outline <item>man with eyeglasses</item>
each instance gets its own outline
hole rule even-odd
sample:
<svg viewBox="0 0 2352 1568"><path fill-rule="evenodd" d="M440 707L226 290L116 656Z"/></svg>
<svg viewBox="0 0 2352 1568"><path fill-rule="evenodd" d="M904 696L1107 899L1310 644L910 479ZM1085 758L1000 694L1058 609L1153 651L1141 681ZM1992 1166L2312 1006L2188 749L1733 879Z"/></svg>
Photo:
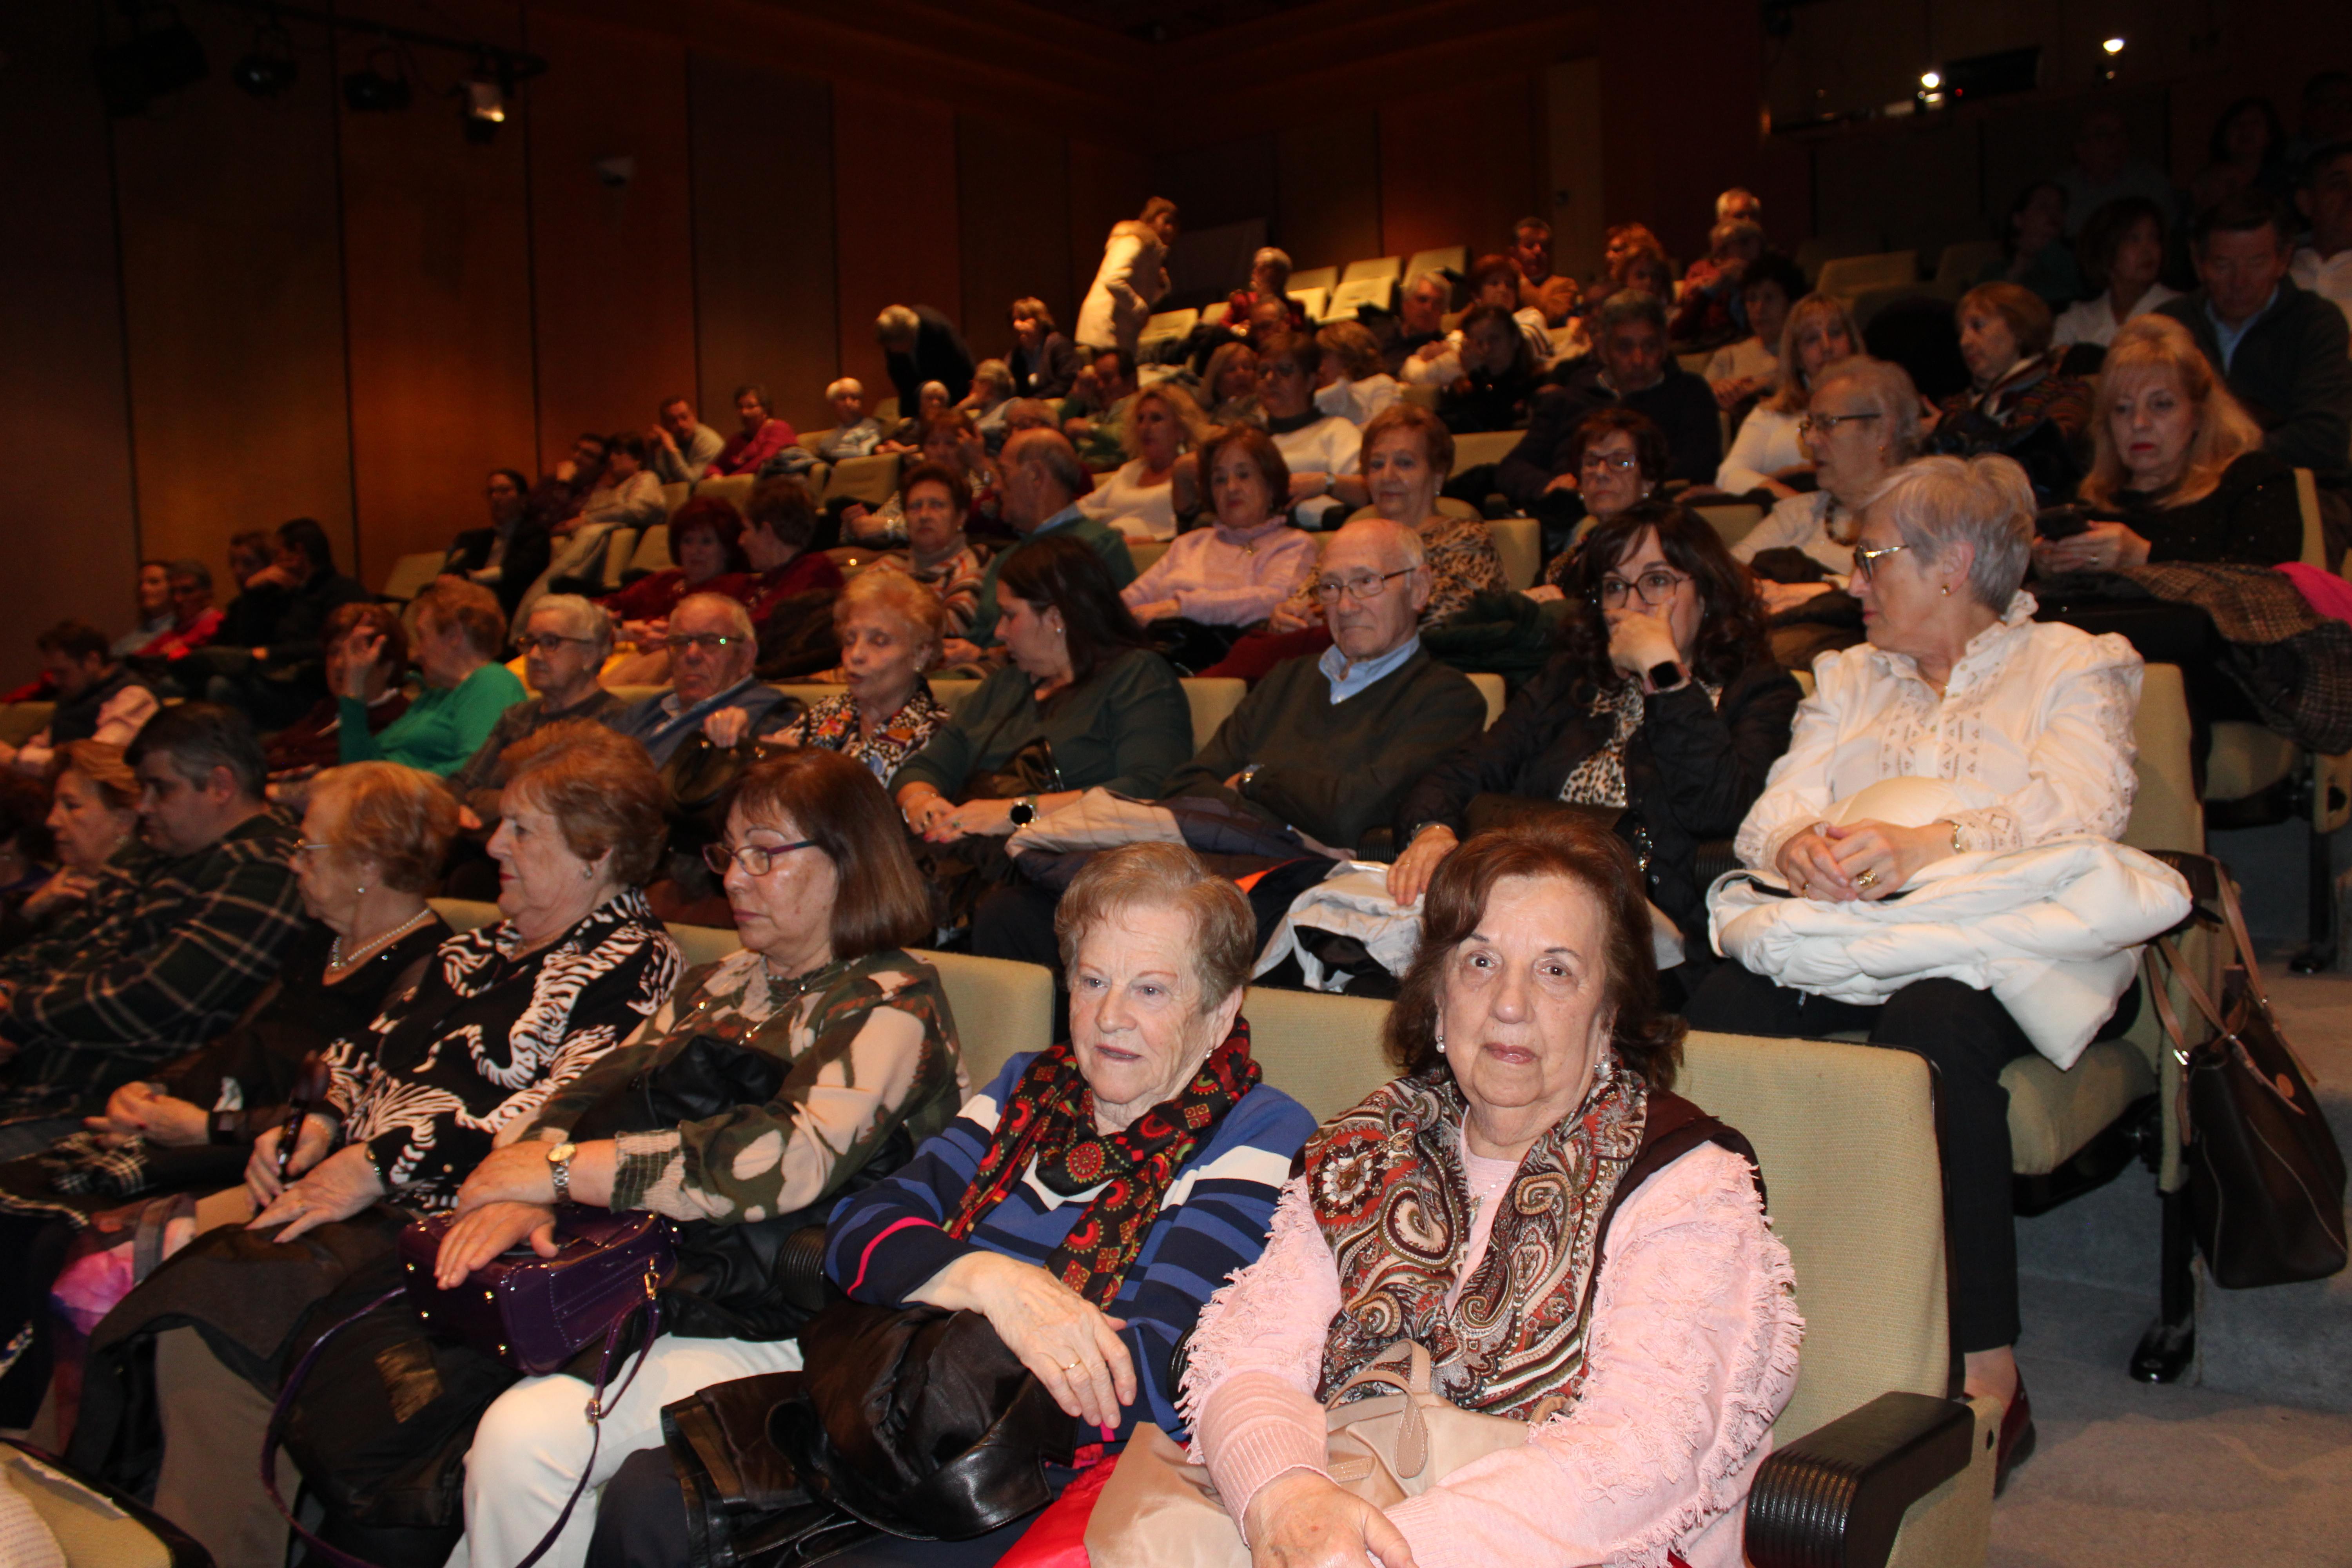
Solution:
<svg viewBox="0 0 2352 1568"><path fill-rule="evenodd" d="M1616 403L1645 416L1666 434L1670 456L1666 478L1710 486L1721 461L1721 426L1711 388L1704 378L1683 370L1670 353L1664 303L1648 293L1628 289L1611 295L1596 313L1593 353L1558 371L1558 385L1538 393L1531 405L1527 436L1497 467L1495 488L1532 515L1572 521L1575 515L1575 428L1595 408Z"/></svg>
<svg viewBox="0 0 2352 1568"><path fill-rule="evenodd" d="M592 601L575 595L549 595L535 604L517 641L525 652L527 683L537 695L505 710L480 748L445 781L467 815L467 829L492 829L500 818L499 764L506 749L551 724L577 719L611 722L627 705L599 683L599 672L614 648L614 631L611 615Z"/></svg>
<svg viewBox="0 0 2352 1568"><path fill-rule="evenodd" d="M657 768L666 764L691 735L700 732L713 745L726 750L780 728L793 717L781 692L755 678L758 647L751 616L740 603L719 594L689 595L672 611L664 642L671 656L671 689L632 705L607 721L614 730L644 744Z"/></svg>
<svg viewBox="0 0 2352 1568"><path fill-rule="evenodd" d="M1478 735L1486 721L1486 700L1465 675L1430 658L1422 647L1417 623L1433 588L1417 531L1387 519L1369 518L1345 524L1324 551L1314 585L1334 643L1321 654L1284 660L1256 684L1201 752L1170 776L1160 799L1207 795L1236 803L1272 826L1294 830L1312 849L1343 858L1370 830L1387 825L1408 788L1444 753ZM974 952L1059 968L1052 921L1057 893L1033 883L991 894L973 921Z"/></svg>
<svg viewBox="0 0 2352 1568"><path fill-rule="evenodd" d="M1137 575L1123 536L1099 520L1087 516L1076 504L1079 497L1090 492L1092 481L1066 436L1052 430L1023 430L1007 441L1002 456L1004 519L1023 538L995 552L983 570L967 644L974 657L995 645L998 616L997 583L1004 564L1029 541L1053 531L1066 531L1100 555L1116 585L1124 589ZM964 650L950 646L949 658L961 658Z"/></svg>

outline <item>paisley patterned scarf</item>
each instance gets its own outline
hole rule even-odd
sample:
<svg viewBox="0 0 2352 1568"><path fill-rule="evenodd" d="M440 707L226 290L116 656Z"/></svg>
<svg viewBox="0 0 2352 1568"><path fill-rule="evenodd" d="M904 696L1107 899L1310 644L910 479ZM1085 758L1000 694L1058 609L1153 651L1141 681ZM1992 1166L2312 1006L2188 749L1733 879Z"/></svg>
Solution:
<svg viewBox="0 0 2352 1568"><path fill-rule="evenodd" d="M1214 1049L1177 1096L1152 1108L1124 1130L1109 1135L1095 1132L1095 1102L1067 1041L1037 1054L1013 1089L992 1140L946 1230L961 1239L1019 1184L1034 1158L1039 1179L1049 1191L1065 1197L1100 1187L1045 1268L1097 1307L1108 1308L1145 1239L1175 1178L1234 1106L1260 1079L1245 1020L1237 1019L1230 1037Z"/></svg>
<svg viewBox="0 0 2352 1568"><path fill-rule="evenodd" d="M1640 1149L1649 1111L1646 1084L1612 1060L1601 1063L1584 1103L1530 1148L1499 1205L1484 1254L1454 1305L1447 1306L1475 1217L1458 1147L1467 1104L1448 1074L1396 1079L1317 1131L1305 1151L1310 1200L1339 1268L1342 1304L1327 1338L1320 1393L1325 1399L1389 1345L1416 1340L1431 1353L1433 1388L1460 1408L1534 1422L1573 1405L1582 1383L1596 1239L1620 1181Z"/></svg>

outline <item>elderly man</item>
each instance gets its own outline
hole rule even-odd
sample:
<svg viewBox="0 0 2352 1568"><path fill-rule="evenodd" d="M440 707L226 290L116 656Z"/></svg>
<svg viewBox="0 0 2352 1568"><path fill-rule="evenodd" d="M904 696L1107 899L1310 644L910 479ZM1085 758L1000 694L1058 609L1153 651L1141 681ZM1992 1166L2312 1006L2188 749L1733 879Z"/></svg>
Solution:
<svg viewBox="0 0 2352 1568"><path fill-rule="evenodd" d="M0 763L29 776L47 777L58 748L80 739L126 747L160 709L156 695L141 677L114 660L105 634L83 623L67 619L39 634L35 643L56 703L48 724L19 748L0 742Z"/></svg>
<svg viewBox="0 0 2352 1568"><path fill-rule="evenodd" d="M1664 308L1655 297L1638 290L1621 290L1608 298L1596 315L1594 355L1562 372L1561 385L1540 392L1532 405L1527 436L1498 467L1496 487L1520 508L1551 521L1571 521L1582 512L1573 495L1576 479L1570 457L1574 426L1588 412L1613 402L1646 416L1665 432L1670 448L1669 476L1696 484L1711 483L1721 458L1720 422L1711 390L1705 379L1683 370L1669 353Z"/></svg>
<svg viewBox="0 0 2352 1568"><path fill-rule="evenodd" d="M885 436L880 423L866 413L864 385L855 377L841 377L826 386L824 395L837 424L815 438L813 449L818 458L831 464L871 455Z"/></svg>
<svg viewBox="0 0 2352 1568"><path fill-rule="evenodd" d="M644 744L657 768L666 763L690 735L699 731L716 746L731 749L748 734L761 735L788 722L791 713L777 711L783 694L758 681L754 673L758 649L751 616L740 603L719 594L687 595L672 612L664 645L671 655L670 690L638 701L606 721L614 730Z"/></svg>
<svg viewBox="0 0 2352 1568"><path fill-rule="evenodd" d="M1029 540L1061 530L1094 549L1109 569L1115 584L1123 588L1137 575L1122 534L1080 510L1076 499L1091 491L1091 480L1068 440L1056 431L1030 429L1018 432L1008 440L1002 458L1003 476L1003 516L1023 537L997 552L983 570L970 639L949 639L945 646L946 659L952 663L969 663L985 658L983 650L995 645L999 612L997 584L1003 567Z"/></svg>
<svg viewBox="0 0 2352 1568"><path fill-rule="evenodd" d="M0 1117L62 1118L98 1111L113 1089L159 1063L202 1045L233 1024L278 972L283 951L307 922L290 862L299 836L264 803L264 756L249 722L234 710L188 702L158 714L131 743L126 756L141 784L140 836L157 857L131 871L119 896L94 896L47 935L0 957L0 1053L12 1056L13 1084L0 1098ZM72 1121L24 1121L0 1131L0 1159L15 1158L71 1130Z"/></svg>
<svg viewBox="0 0 2352 1568"><path fill-rule="evenodd" d="M947 389L950 405L961 401L969 394L975 359L950 318L929 306L893 304L879 313L876 324L877 341L885 352L887 372L898 395L900 417L911 416L920 406L920 388L926 382L938 381Z"/></svg>
<svg viewBox="0 0 2352 1568"><path fill-rule="evenodd" d="M1203 796L1236 803L1274 828L1289 828L1313 847L1344 858L1369 831L1385 826L1412 784L1446 752L1477 736L1486 720L1485 700L1465 675L1433 660L1421 647L1417 620L1433 589L1418 532L1389 520L1370 518L1349 523L1335 534L1323 554L1314 586L1334 641L1322 654L1285 660L1257 684L1202 751L1170 777L1160 800ZM974 949L982 954L1058 967L1053 931L1054 889L1026 883L990 895L972 922Z"/></svg>
<svg viewBox="0 0 2352 1568"><path fill-rule="evenodd" d="M2325 298L2300 289L2288 275L2290 254L2285 216L2280 205L2264 193L2250 189L2231 195L2199 218L2191 238L2201 287L2158 309L2183 323L2265 434L2264 448L2295 467L2308 468L2326 483L2341 484L2346 472L2347 443L2352 443L2352 363L2346 315Z"/></svg>
<svg viewBox="0 0 2352 1568"><path fill-rule="evenodd" d="M549 595L537 601L517 641L525 654L527 683L537 695L505 709L475 754L444 780L454 795L474 819L467 826L491 826L500 818L499 761L507 748L552 723L573 720L612 721L626 705L599 683L598 672L614 649L612 616L602 607L577 595Z"/></svg>
<svg viewBox="0 0 2352 1568"><path fill-rule="evenodd" d="M720 455L726 443L717 431L700 422L691 400L680 395L660 405L656 423L647 430L646 438L652 451L654 471L664 484L693 484L703 479Z"/></svg>

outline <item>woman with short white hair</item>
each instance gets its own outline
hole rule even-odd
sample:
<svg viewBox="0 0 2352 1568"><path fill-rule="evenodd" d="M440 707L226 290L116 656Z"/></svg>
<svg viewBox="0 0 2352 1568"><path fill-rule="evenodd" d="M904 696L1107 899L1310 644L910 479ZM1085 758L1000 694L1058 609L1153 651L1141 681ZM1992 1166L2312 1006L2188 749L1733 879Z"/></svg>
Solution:
<svg viewBox="0 0 2352 1568"><path fill-rule="evenodd" d="M824 395L836 419L836 426L814 437L810 447L818 458L831 464L872 454L884 437L881 425L866 412L865 389L857 378L843 376L827 385Z"/></svg>
<svg viewBox="0 0 2352 1568"><path fill-rule="evenodd" d="M1870 641L1815 661L1816 692L1799 707L1790 744L1738 831L1735 847L1744 865L1781 878L1795 899L1840 904L1882 900L1914 886L1931 864L1974 852L2020 850L2084 835L2113 840L2124 833L2135 789L2133 721L2141 687L2142 661L2123 638L2033 620L2036 600L2021 589L2033 536L2035 500L2024 472L2008 458L1926 458L1895 472L1863 508L1851 581ZM2000 1475L2032 1448L2031 1416L2012 1351L2019 1333L2005 1065L2037 1048L2000 999L1956 978L1918 978L1870 1006L1794 988L1727 962L1701 984L1685 1012L1694 1027L1819 1038L1842 1029L1868 1029L1871 1044L1914 1050L1937 1067L1942 1161L1957 1281L1951 1327L1969 1395L2002 1401ZM1841 822L1842 804L1886 780L1940 785L1953 805L1939 818L1906 826L1861 812ZM2104 1027L2119 1034L2131 1015L2116 1013Z"/></svg>
<svg viewBox="0 0 2352 1568"><path fill-rule="evenodd" d="M1781 500L1758 526L1731 547L1735 559L1751 563L1767 550L1792 549L1802 552L1827 574L1811 583L1763 582L1759 584L1768 611L1777 614L1830 589L1843 587L1852 569L1853 542L1861 509L1891 472L1917 455L1921 440L1920 400L1909 375L1899 364L1854 354L1820 368L1796 423L1802 450L1814 467L1817 489Z"/></svg>

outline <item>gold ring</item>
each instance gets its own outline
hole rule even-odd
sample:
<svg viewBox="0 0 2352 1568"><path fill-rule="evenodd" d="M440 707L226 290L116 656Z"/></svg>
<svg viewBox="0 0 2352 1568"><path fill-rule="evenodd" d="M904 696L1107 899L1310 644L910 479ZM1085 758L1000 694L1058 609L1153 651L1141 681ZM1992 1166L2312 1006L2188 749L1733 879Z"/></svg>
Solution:
<svg viewBox="0 0 2352 1568"><path fill-rule="evenodd" d="M1075 1360L1071 1363L1063 1364L1061 1369L1066 1373L1074 1370L1081 1364L1081 1361Z"/></svg>
<svg viewBox="0 0 2352 1568"><path fill-rule="evenodd" d="M1879 879L1875 868L1866 869L1855 879L1855 886L1860 889L1867 889L1875 885Z"/></svg>

